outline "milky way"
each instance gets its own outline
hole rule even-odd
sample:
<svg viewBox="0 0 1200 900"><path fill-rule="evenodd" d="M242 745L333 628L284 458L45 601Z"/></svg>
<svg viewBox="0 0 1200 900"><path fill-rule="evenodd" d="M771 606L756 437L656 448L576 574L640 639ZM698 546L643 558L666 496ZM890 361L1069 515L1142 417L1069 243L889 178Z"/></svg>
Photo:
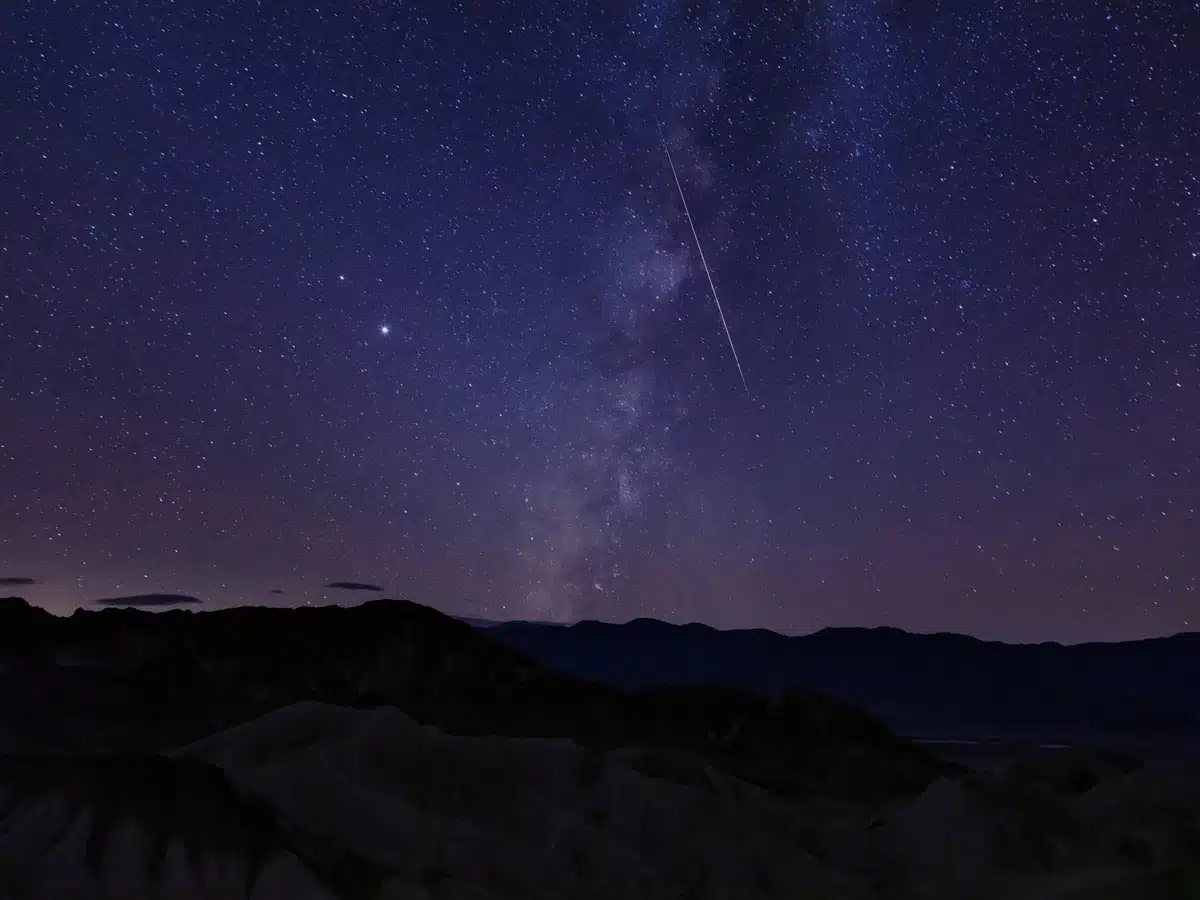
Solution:
<svg viewBox="0 0 1200 900"><path fill-rule="evenodd" d="M0 579L56 612L111 596L187 593L212 605L348 602L325 585L355 580L468 616L626 619L639 615L802 632L828 625L883 624L1027 640L1131 637L1198 627L1200 332L1200 15L1194 5L883 2L520 4L151 2L27 3L0 10L0 172L0 409ZM659 138L661 121L752 393L744 390Z"/></svg>

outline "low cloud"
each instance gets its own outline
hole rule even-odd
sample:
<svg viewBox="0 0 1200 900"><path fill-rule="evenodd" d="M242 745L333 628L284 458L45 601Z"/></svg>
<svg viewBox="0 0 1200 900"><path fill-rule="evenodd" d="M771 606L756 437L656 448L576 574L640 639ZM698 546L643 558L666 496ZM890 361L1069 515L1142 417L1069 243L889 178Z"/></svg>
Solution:
<svg viewBox="0 0 1200 900"><path fill-rule="evenodd" d="M351 591L383 592L384 588L375 584L352 581L337 581L329 583L326 587L332 589Z"/></svg>
<svg viewBox="0 0 1200 900"><path fill-rule="evenodd" d="M269 590L270 594L276 595L280 595L285 593L284 589L277 588L273 588Z"/></svg>
<svg viewBox="0 0 1200 900"><path fill-rule="evenodd" d="M11 587L32 586L38 584L39 580L35 578L22 576L8 576L6 577L0 577L0 587Z"/></svg>
<svg viewBox="0 0 1200 900"><path fill-rule="evenodd" d="M199 599L188 595L153 593L121 597L97 599L93 603L100 606L121 607L163 607L181 605L198 605L203 602Z"/></svg>

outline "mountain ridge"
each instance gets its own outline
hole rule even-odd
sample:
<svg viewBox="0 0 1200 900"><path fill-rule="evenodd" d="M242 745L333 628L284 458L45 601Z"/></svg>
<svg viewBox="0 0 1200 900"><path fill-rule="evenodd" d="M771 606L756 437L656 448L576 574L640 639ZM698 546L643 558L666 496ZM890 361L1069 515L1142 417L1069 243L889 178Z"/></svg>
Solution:
<svg viewBox="0 0 1200 900"><path fill-rule="evenodd" d="M1183 632L1172 636L1116 642L1014 644L948 632L914 633L888 626L830 628L804 635L785 635L761 629L720 630L698 623L683 625L643 618L620 624L590 621L562 627L502 622L487 629L497 640L524 651L548 667L631 690L650 684L719 684L768 695L800 685L864 708L904 733L1022 735L1047 729L1100 736L1182 735L1200 741L1200 702L1187 685L1200 683L1200 632Z"/></svg>
<svg viewBox="0 0 1200 900"><path fill-rule="evenodd" d="M465 621L407 601L378 599L352 606L137 610L111 608L83 609L61 618L16 597L0 601L0 653L23 655L55 633L62 661L84 666L87 656L111 654L104 641L123 640L124 652L136 656L155 631L209 633L217 623L241 623L257 634L270 634L269 622L292 622L304 632L327 620L336 631L346 611L357 610L360 621L389 619L380 609L403 609L412 622L438 622L438 633L450 626L481 635L527 659L525 664L625 691L712 686L769 697L791 690L809 690L865 710L902 733L925 737L1010 738L1070 742L1146 740L1188 742L1200 748L1200 701L1187 687L1200 682L1200 632L1118 642L1012 644L953 633L913 633L889 626L828 628L806 635L785 635L764 629L721 630L702 623L676 624L644 617L621 623L586 621L569 625L519 621L485 624L476 619ZM186 654L165 667L185 681ZM308 635L306 647L319 647L319 635Z"/></svg>
<svg viewBox="0 0 1200 900"><path fill-rule="evenodd" d="M560 622L518 619L498 620L475 617L455 617L463 621L485 628L532 625L542 627L568 630L573 628L647 626L661 626L672 629L691 629L722 634L745 634L774 635L786 639L811 638L823 635L888 634L927 638L958 638L982 644L1012 647L1072 647L1144 644L1188 638L1200 643L1200 631L1182 631L1169 634L1123 640L1070 642L1053 640L1035 641L1009 641L981 637L968 633L942 630L934 631L916 631L889 625L826 626L814 631L793 634L760 627L750 628L723 628L699 621L675 622L654 617L640 616L623 621L584 619L572 622Z"/></svg>

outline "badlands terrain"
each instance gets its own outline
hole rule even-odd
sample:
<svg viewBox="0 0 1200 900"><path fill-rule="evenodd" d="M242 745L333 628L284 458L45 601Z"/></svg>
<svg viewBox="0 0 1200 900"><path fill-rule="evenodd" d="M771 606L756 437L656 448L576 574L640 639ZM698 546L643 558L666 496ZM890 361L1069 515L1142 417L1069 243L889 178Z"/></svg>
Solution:
<svg viewBox="0 0 1200 900"><path fill-rule="evenodd" d="M112 609L58 618L13 598L0 603L0 898L631 898L955 898L1200 898L1200 769L1187 759L1166 760L1081 748L1026 754L1014 749L1004 759L974 770L946 760L844 701L796 688L765 694L705 685L618 687L555 670L477 628L413 603L377 600L352 608L256 609L157 613Z"/></svg>

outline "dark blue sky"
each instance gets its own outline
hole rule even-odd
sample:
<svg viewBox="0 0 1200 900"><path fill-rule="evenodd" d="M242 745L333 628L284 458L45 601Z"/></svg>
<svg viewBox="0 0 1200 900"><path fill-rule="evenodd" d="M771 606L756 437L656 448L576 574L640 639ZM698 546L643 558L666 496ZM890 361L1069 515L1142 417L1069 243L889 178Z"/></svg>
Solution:
<svg viewBox="0 0 1200 900"><path fill-rule="evenodd" d="M801 631L828 625L881 624L1028 640L1132 637L1200 627L1200 287L1200 12L1194 4L810 2L421 3L417 2L29 2L0 10L0 405L0 577L38 579L19 591L58 612L116 593L187 592L215 605L356 599L322 589L329 580L362 580L452 612L493 617L653 617ZM658 137L662 122L751 391L743 388Z"/></svg>

